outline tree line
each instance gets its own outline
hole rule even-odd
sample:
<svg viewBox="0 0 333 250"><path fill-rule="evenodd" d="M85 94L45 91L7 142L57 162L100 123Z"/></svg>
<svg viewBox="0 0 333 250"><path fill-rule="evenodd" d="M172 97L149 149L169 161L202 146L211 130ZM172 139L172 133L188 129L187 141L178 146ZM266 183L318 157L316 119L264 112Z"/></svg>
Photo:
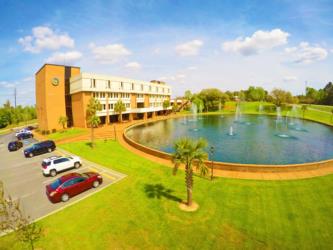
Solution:
<svg viewBox="0 0 333 250"><path fill-rule="evenodd" d="M6 103L1 107L0 108L0 128L3 128L9 125L15 124L19 124L20 122L24 122L36 119L36 110L34 106L24 106L18 105L16 108L11 105L10 101L6 101Z"/></svg>
<svg viewBox="0 0 333 250"><path fill-rule="evenodd" d="M307 86L305 95L302 95L298 96L300 102L308 104L312 104L329 105L333 105L333 86L332 82L329 82L324 88L317 90L311 87L308 87Z"/></svg>
<svg viewBox="0 0 333 250"><path fill-rule="evenodd" d="M189 90L185 91L184 98L197 106L198 112L209 111L216 111L222 109L226 101L255 101L270 102L279 107L284 104L295 104L299 103L308 104L312 103L326 105L333 105L333 87L332 83L328 83L323 89L317 90L311 88L307 88L306 95L301 95L293 96L291 92L276 88L271 91L270 92L261 87L250 86L247 90L233 91L227 91L223 92L216 88L203 89L198 93L193 93Z"/></svg>

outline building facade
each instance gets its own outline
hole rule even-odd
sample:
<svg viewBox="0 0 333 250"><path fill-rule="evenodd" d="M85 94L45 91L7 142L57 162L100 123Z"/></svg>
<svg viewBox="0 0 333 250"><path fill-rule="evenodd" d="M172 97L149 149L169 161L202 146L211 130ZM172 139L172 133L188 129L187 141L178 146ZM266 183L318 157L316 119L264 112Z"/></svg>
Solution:
<svg viewBox="0 0 333 250"><path fill-rule="evenodd" d="M120 99L125 105L126 109L123 113L123 118L128 120L137 119L145 119L164 113L163 102L170 99L171 93L171 87L163 82L157 81L153 81L149 82L124 78L105 75L101 75L81 72L80 68L76 67L59 65L45 64L36 74L36 101L37 117L40 129L48 131L62 128L58 121L61 116L66 116L68 119L68 125L76 127L87 127L86 118L86 111L88 102L92 98L99 99L102 109L96 113L100 118L102 124L108 124L118 120L118 114L114 110L115 103Z"/></svg>

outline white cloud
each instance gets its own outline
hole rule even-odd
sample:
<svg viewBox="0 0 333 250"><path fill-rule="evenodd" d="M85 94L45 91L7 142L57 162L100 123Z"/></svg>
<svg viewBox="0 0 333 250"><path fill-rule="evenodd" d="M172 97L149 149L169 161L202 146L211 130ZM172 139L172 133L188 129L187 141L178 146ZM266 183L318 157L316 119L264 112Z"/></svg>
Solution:
<svg viewBox="0 0 333 250"><path fill-rule="evenodd" d="M51 28L44 26L37 26L32 29L32 34L18 39L18 43L23 46L23 50L33 53L38 53L44 50L55 50L59 49L63 47L68 48L74 48L74 41L68 34L64 33L54 32Z"/></svg>
<svg viewBox="0 0 333 250"><path fill-rule="evenodd" d="M64 64L73 63L80 59L82 56L82 54L78 51L71 51L67 52L63 52L65 53L59 52L53 53L50 57L46 59L46 62L51 63L55 63Z"/></svg>
<svg viewBox="0 0 333 250"><path fill-rule="evenodd" d="M153 50L153 54L157 55L160 54L161 50L160 48L156 48L154 49Z"/></svg>
<svg viewBox="0 0 333 250"><path fill-rule="evenodd" d="M203 45L203 41L199 40L191 40L193 41L189 41L189 42L177 45L175 49L178 55L183 56L193 56L198 55L200 49Z"/></svg>
<svg viewBox="0 0 333 250"><path fill-rule="evenodd" d="M125 65L126 68L135 69L136 70L141 68L141 64L140 64L137 62L130 62Z"/></svg>
<svg viewBox="0 0 333 250"><path fill-rule="evenodd" d="M14 88L15 86L15 84L10 82L5 81L1 81L0 84L1 87L6 88Z"/></svg>
<svg viewBox="0 0 333 250"><path fill-rule="evenodd" d="M286 48L285 51L288 57L290 57L292 62L297 63L301 63L308 64L316 61L320 61L325 59L328 55L328 51L325 49L318 46L310 46L309 43L305 42L301 42L297 47Z"/></svg>
<svg viewBox="0 0 333 250"><path fill-rule="evenodd" d="M188 70L192 71L197 70L197 67L195 66L191 66L187 67L187 69Z"/></svg>
<svg viewBox="0 0 333 250"><path fill-rule="evenodd" d="M284 82L293 82L297 80L297 77L295 76L285 76L283 79Z"/></svg>
<svg viewBox="0 0 333 250"><path fill-rule="evenodd" d="M225 42L221 45L224 51L235 52L239 53L245 56L253 55L265 50L269 49L286 44L289 34L285 32L280 29L274 29L270 31L265 31L259 30L252 34L252 36L244 38L240 37L235 40Z"/></svg>
<svg viewBox="0 0 333 250"><path fill-rule="evenodd" d="M95 58L98 62L106 64L109 63L115 63L127 56L133 54L122 44L110 44L103 46L96 46L93 42L90 46L91 50L94 55Z"/></svg>
<svg viewBox="0 0 333 250"><path fill-rule="evenodd" d="M158 78L158 80L163 81L169 81L173 82L184 83L185 81L186 75L181 73L178 74L170 76L163 76Z"/></svg>

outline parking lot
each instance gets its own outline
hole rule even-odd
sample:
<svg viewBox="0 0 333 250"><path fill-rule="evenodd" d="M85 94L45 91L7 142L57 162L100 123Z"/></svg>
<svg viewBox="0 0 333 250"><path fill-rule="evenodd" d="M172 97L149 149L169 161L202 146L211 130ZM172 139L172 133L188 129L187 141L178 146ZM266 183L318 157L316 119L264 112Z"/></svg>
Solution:
<svg viewBox="0 0 333 250"><path fill-rule="evenodd" d="M23 154L23 150L37 141L33 139L28 139L23 141L24 146L17 151L9 152L7 148L8 142L12 141L16 139L14 133L6 135L0 135L0 179L4 184L6 194L8 194L14 199L19 199L24 213L34 219L40 218L74 203L101 190L125 177L125 175L93 163L81 158L82 162L82 166L78 169L74 169L61 173L54 177L45 177L42 173L41 163L43 159L55 155L68 155L68 153L59 149L58 149L53 152L36 156L32 158L25 158ZM100 173L103 178L103 184L96 189L91 189L72 198L67 202L54 204L49 201L45 193L45 186L61 176L70 172L77 172L82 173L92 171Z"/></svg>

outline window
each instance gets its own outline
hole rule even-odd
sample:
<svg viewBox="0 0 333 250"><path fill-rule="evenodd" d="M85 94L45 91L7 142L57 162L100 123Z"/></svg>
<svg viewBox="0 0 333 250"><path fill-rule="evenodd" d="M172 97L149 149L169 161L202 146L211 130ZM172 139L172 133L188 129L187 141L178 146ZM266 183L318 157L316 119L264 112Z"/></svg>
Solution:
<svg viewBox="0 0 333 250"><path fill-rule="evenodd" d="M114 107L113 108L114 104L110 104L110 109L113 109Z"/></svg>
<svg viewBox="0 0 333 250"><path fill-rule="evenodd" d="M145 90L144 89L144 87L142 83L141 85L141 91Z"/></svg>
<svg viewBox="0 0 333 250"><path fill-rule="evenodd" d="M110 80L107 81L108 86L109 90L111 88L111 84Z"/></svg>
<svg viewBox="0 0 333 250"><path fill-rule="evenodd" d="M107 109L106 108L106 104L101 105L103 106L103 110Z"/></svg>
<svg viewBox="0 0 333 250"><path fill-rule="evenodd" d="M73 185L76 184L80 183L81 182L85 181L85 178L83 177L79 177L74 179L73 180Z"/></svg>
<svg viewBox="0 0 333 250"><path fill-rule="evenodd" d="M91 79L91 83L90 88L96 88L96 80L95 79Z"/></svg>
<svg viewBox="0 0 333 250"><path fill-rule="evenodd" d="M151 92L152 91L152 87L150 85L149 87L149 91Z"/></svg>
<svg viewBox="0 0 333 250"><path fill-rule="evenodd" d="M121 82L121 89L123 89L123 82Z"/></svg>
<svg viewBox="0 0 333 250"><path fill-rule="evenodd" d="M66 181L63 185L64 189L65 188L69 187L73 185L75 181L75 179L73 179Z"/></svg>
<svg viewBox="0 0 333 250"><path fill-rule="evenodd" d="M134 90L134 83L131 84L131 89Z"/></svg>

